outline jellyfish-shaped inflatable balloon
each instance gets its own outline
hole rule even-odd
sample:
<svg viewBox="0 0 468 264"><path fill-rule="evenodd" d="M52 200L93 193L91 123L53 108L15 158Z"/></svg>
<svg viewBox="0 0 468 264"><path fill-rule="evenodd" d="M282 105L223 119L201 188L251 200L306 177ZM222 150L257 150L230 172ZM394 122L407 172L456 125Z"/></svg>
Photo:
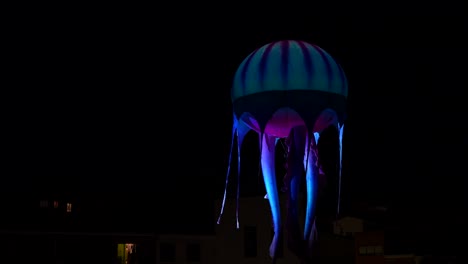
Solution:
<svg viewBox="0 0 468 264"><path fill-rule="evenodd" d="M308 259L316 236L315 225L315 212L318 189L318 181L320 166L318 162L317 143L321 132L332 125L338 129L340 151L339 172L339 186L341 182L341 168L343 123L348 90L346 77L342 69L329 54L319 47L302 41L285 40L271 43L263 46L251 53L241 64L236 72L231 93L233 106L234 118L232 134L231 154L235 136L237 136L239 161L237 170L240 170L240 148L247 131L254 130L259 134L262 172L272 215L275 233L270 248L270 255L275 263L278 244L282 234L283 224L286 229L289 249L301 259ZM287 173L285 181L288 199L286 219L281 219L279 198L275 170L275 146L279 139L284 139L288 142ZM299 225L298 195L302 178L305 177L307 195L306 202L304 228ZM223 212L226 193L226 189L222 207L219 220ZM239 222L237 218L237 226L239 229ZM340 197L338 197L338 210Z"/></svg>

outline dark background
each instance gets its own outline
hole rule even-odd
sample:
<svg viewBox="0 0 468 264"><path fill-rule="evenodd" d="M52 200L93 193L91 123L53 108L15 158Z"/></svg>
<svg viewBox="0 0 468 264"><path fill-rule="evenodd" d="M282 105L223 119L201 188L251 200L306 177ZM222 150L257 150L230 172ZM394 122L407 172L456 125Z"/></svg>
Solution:
<svg viewBox="0 0 468 264"><path fill-rule="evenodd" d="M214 200L222 195L229 148L232 116L229 94L232 79L237 67L246 56L259 46L281 39L298 39L317 44L333 56L343 66L349 81L349 114L345 132L343 188L346 209L364 203L389 205L398 224L439 234L451 233L466 209L464 164L466 159L466 45L463 39L467 31L462 14L445 12L387 12L364 15L347 11L347 5L335 13L297 7L274 12L259 9L184 5L183 9L114 6L84 9L66 8L56 12L38 13L32 8L23 15L8 19L7 58L3 81L2 147L3 157L1 190L4 204L13 201L30 201L49 196L70 197L91 208L95 218L86 222L86 229L139 230L211 231L215 220ZM250 134L246 144L246 162L242 188L245 193L263 193L259 179L256 137Z"/></svg>

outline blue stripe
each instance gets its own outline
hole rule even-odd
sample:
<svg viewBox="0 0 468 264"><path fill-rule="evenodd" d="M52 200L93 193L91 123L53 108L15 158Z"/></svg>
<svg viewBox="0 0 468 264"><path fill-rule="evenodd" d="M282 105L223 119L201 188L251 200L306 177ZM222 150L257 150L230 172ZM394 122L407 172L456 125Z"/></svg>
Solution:
<svg viewBox="0 0 468 264"><path fill-rule="evenodd" d="M328 91L332 92L331 88L332 76L332 71L330 63L327 58L325 54L323 52L320 47L317 46L312 44L312 45L319 53L326 67L326 74L328 78Z"/></svg>
<svg viewBox="0 0 468 264"><path fill-rule="evenodd" d="M281 47L281 75L284 87L287 87L288 79L288 74L289 54L289 41L287 40L285 41L283 41L280 43Z"/></svg>
<svg viewBox="0 0 468 264"><path fill-rule="evenodd" d="M263 84L264 84L265 73L267 65L268 57L269 59L269 54L271 51L271 50L276 43L276 42L274 43L270 43L266 48L263 54L262 55L259 65L259 80L261 85L261 90L264 90Z"/></svg>
<svg viewBox="0 0 468 264"><path fill-rule="evenodd" d="M300 41L297 42L301 49L304 59L305 71L306 69L307 75L307 87L310 87L313 73L312 62L311 54L310 54L309 50L304 42Z"/></svg>
<svg viewBox="0 0 468 264"><path fill-rule="evenodd" d="M241 73L241 77L242 96L245 95L246 85L246 76L248 68L252 58L253 58L254 54L256 53L258 49L256 50L250 54L246 60L245 64L243 66Z"/></svg>

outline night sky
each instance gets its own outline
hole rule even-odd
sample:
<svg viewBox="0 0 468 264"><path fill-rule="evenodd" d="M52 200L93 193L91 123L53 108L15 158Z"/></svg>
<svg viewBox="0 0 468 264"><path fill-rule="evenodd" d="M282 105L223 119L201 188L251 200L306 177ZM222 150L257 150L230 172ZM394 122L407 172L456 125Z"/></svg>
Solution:
<svg viewBox="0 0 468 264"><path fill-rule="evenodd" d="M48 191L56 193L72 193L98 200L134 199L127 203L148 212L156 208L158 221L164 229L171 222L173 229L192 229L213 224L214 216L212 210L214 198L222 195L229 148L232 117L230 98L231 83L237 67L246 56L256 48L275 40L296 39L317 44L333 56L342 66L349 80L349 114L345 132L343 190L348 205L364 202L391 205L398 216L442 232L447 224L461 220L461 213L466 207L461 196L465 173L463 169L466 156L466 110L465 45L462 39L466 34L466 22L455 16L353 16L349 15L321 16L302 13L275 14L257 16L253 12L228 14L207 12L175 15L171 23L155 15L120 12L113 15L110 11L104 16L98 12L91 17L79 15L70 19L67 14L27 22L20 20L14 23L22 30L13 31L10 65L3 86L12 92L2 99L7 102L3 114L3 161L1 190L8 195L36 194ZM258 164L254 159L245 166L245 190L261 188L247 180L257 176ZM258 146L253 135L245 147L248 156L255 157Z"/></svg>

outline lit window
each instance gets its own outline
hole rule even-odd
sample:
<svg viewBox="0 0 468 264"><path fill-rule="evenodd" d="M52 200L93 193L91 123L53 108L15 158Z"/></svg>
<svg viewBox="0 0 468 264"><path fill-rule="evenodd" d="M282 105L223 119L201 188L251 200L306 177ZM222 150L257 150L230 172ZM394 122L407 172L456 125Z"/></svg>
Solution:
<svg viewBox="0 0 468 264"><path fill-rule="evenodd" d="M126 248L126 251L131 254L134 253L135 253L135 245L133 244L125 244Z"/></svg>
<svg viewBox="0 0 468 264"><path fill-rule="evenodd" d="M362 255L383 255L383 247L381 246L362 246L360 247L359 248L359 254Z"/></svg>
<svg viewBox="0 0 468 264"><path fill-rule="evenodd" d="M53 204L54 208L58 208L58 201L54 201Z"/></svg>
<svg viewBox="0 0 468 264"><path fill-rule="evenodd" d="M46 200L41 200L40 203L40 207L43 208L47 208L48 206L48 201Z"/></svg>
<svg viewBox="0 0 468 264"><path fill-rule="evenodd" d="M66 211L69 212L71 212L72 208L72 204L71 203L67 203L66 207Z"/></svg>
<svg viewBox="0 0 468 264"><path fill-rule="evenodd" d="M375 249L375 254L378 255L382 255L383 253L383 247L381 246L376 246Z"/></svg>
<svg viewBox="0 0 468 264"><path fill-rule="evenodd" d="M359 248L359 254L364 255L367 253L367 247L363 246L362 246L360 247Z"/></svg>

